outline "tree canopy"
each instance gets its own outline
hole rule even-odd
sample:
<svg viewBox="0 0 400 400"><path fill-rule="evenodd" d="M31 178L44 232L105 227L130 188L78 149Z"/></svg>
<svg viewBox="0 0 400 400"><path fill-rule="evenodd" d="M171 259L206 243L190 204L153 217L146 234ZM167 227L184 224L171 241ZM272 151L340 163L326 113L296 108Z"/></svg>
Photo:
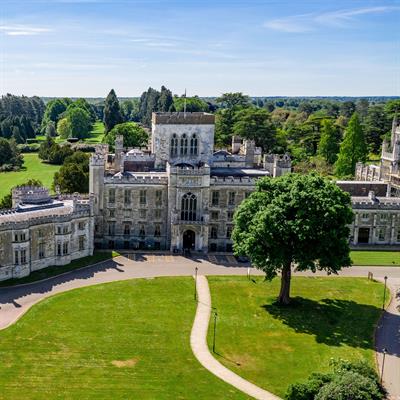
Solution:
<svg viewBox="0 0 400 400"><path fill-rule="evenodd" d="M342 177L350 176L354 175L357 162L365 162L367 157L368 151L362 126L358 114L354 113L349 121L348 126L345 132L344 139L340 146L340 150L337 161L335 165L335 169L337 176Z"/></svg>
<svg viewBox="0 0 400 400"><path fill-rule="evenodd" d="M104 117L103 121L105 126L105 133L108 133L116 125L123 122L122 116L118 99L114 90L115 89L111 89L111 90L107 97L106 96L104 111Z"/></svg>
<svg viewBox="0 0 400 400"><path fill-rule="evenodd" d="M111 149L115 148L114 147L115 141L117 135L122 135L124 139L124 147L141 147L146 145L148 140L148 135L146 131L140 126L136 123L132 122L128 122L120 124L116 125L110 132L106 134L103 140L105 143L109 144Z"/></svg>
<svg viewBox="0 0 400 400"><path fill-rule="evenodd" d="M234 219L235 225L233 232L234 250L235 254L248 256L255 267L264 271L267 279L272 279L280 272L282 276L281 281L281 289L278 299L279 304L288 304L290 300L291 267L294 263L299 271L310 270L324 270L330 273L335 273L343 267L351 265L348 242L349 230L347 225L351 223L353 214L349 194L344 192L334 183L316 174L305 175L288 174L275 179L267 178L260 179L257 183L256 191L243 201L236 211Z"/></svg>

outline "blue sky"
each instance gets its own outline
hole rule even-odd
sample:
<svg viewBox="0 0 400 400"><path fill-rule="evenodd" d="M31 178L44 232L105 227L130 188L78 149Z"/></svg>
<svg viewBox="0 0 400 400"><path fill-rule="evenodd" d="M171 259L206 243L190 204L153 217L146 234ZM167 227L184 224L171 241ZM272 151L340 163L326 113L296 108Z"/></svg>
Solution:
<svg viewBox="0 0 400 400"><path fill-rule="evenodd" d="M164 84L175 93L182 94L187 87L188 95L213 96L229 91L240 91L253 96L345 95L354 96L383 95L400 95L400 0L338 0L334 1L320 0L203 0L199 1L159 0L0 0L0 93L48 96L105 96L112 87L119 96L137 96L149 86L157 88Z"/></svg>

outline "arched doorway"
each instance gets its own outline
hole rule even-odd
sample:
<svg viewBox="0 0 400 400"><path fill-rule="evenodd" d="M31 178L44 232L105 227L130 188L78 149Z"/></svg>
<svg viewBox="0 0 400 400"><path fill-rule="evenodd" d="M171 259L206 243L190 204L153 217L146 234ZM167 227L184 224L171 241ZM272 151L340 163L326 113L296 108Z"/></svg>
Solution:
<svg viewBox="0 0 400 400"><path fill-rule="evenodd" d="M183 234L183 249L195 250L195 232L191 230L186 230Z"/></svg>

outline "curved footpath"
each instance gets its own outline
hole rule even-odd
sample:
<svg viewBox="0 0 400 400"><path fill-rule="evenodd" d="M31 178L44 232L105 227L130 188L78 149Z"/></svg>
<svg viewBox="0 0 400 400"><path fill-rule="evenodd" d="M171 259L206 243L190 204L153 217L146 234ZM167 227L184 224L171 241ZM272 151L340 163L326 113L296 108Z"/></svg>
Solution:
<svg viewBox="0 0 400 400"><path fill-rule="evenodd" d="M280 398L269 392L259 387L244 379L224 366L218 361L213 356L210 352L207 343L207 338L208 328L211 312L211 297L207 279L206 277L201 275L197 277L197 284L198 304L195 318L191 333L190 342L193 353L203 367L210 371L214 375L252 397L259 400L280 400Z"/></svg>
<svg viewBox="0 0 400 400"><path fill-rule="evenodd" d="M249 272L247 266L220 264L212 263L204 259L190 259L180 256L171 257L166 259L152 255L141 255L134 261L122 256L87 267L41 281L17 286L0 288L0 330L5 328L14 323L33 305L43 299L58 293L64 292L72 289L121 280L169 276L193 276L196 266L198 270L198 275L245 275ZM360 277L366 277L369 272L373 272L375 278L382 280L384 276L389 276L388 285L392 290L392 302L382 317L376 336L377 358L380 372L382 370L383 348L387 349L384 369L383 380L389 392L391 399L400 399L400 295L396 296L393 290L400 290L400 267L353 267L342 270L339 276ZM309 273L294 273L300 276L327 276L322 271L315 274ZM251 269L251 275L264 275L261 271Z"/></svg>

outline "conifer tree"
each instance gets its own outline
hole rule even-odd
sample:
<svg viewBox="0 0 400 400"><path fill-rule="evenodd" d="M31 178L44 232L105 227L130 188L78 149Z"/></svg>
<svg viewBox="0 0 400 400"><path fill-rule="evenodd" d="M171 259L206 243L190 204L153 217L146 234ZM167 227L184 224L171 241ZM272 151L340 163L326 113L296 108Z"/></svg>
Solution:
<svg viewBox="0 0 400 400"><path fill-rule="evenodd" d="M105 100L104 115L105 133L107 133L116 125L123 122L123 120L118 99L114 90L112 89Z"/></svg>
<svg viewBox="0 0 400 400"><path fill-rule="evenodd" d="M337 155L339 151L339 135L338 130L335 126L332 120L328 119L324 119L321 123L321 138L318 147L318 154L323 157L330 164L334 164L337 159Z"/></svg>
<svg viewBox="0 0 400 400"><path fill-rule="evenodd" d="M367 157L368 152L365 138L358 114L354 112L346 128L344 139L341 144L338 159L335 165L335 171L337 176L342 177L354 175L355 171L356 162L365 162Z"/></svg>

